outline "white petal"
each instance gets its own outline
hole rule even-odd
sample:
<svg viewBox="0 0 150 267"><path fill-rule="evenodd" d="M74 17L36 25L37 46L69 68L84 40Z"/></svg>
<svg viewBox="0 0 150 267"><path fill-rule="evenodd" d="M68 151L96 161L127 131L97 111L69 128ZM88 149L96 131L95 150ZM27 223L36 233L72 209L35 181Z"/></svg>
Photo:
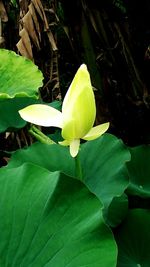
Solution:
<svg viewBox="0 0 150 267"><path fill-rule="evenodd" d="M91 129L82 139L87 140L93 140L99 137L108 130L109 126L109 122L102 124L94 127L92 128Z"/></svg>
<svg viewBox="0 0 150 267"><path fill-rule="evenodd" d="M24 120L37 125L49 127L50 126L62 128L62 113L54 108L47 105L41 104L32 104L34 105L30 105L19 111L20 116L24 119Z"/></svg>
<svg viewBox="0 0 150 267"><path fill-rule="evenodd" d="M70 142L70 153L72 157L76 157L78 153L80 144L80 139L74 139L74 140Z"/></svg>

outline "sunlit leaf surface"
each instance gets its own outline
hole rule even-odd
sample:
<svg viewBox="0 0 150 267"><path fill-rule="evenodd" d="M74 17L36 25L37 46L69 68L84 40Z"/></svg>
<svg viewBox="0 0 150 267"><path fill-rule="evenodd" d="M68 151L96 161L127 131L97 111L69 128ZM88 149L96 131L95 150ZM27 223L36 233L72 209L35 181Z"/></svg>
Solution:
<svg viewBox="0 0 150 267"><path fill-rule="evenodd" d="M26 97L30 97L37 98L38 96L38 89L43 85L42 80L43 80L43 76L41 72L35 64L31 61L23 57L16 54L15 52L3 49L0 49L0 98Z"/></svg>

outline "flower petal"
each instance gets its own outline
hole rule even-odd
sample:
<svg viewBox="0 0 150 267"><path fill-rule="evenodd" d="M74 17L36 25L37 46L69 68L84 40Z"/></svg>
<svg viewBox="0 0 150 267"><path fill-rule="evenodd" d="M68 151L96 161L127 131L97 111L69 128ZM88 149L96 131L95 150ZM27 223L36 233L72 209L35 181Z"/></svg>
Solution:
<svg viewBox="0 0 150 267"><path fill-rule="evenodd" d="M30 105L20 110L19 113L20 115L24 120L37 125L49 127L50 126L62 128L62 113L54 108L51 107L47 105L41 104L32 104L34 105Z"/></svg>
<svg viewBox="0 0 150 267"><path fill-rule="evenodd" d="M70 153L72 157L76 157L78 153L80 144L80 139L75 139L71 141L70 144Z"/></svg>
<svg viewBox="0 0 150 267"><path fill-rule="evenodd" d="M65 146L69 146L70 144L70 142L66 140L58 142L60 145Z"/></svg>
<svg viewBox="0 0 150 267"><path fill-rule="evenodd" d="M109 122L93 127L82 139L89 141L87 140L93 140L99 137L108 130L109 126Z"/></svg>
<svg viewBox="0 0 150 267"><path fill-rule="evenodd" d="M63 129L62 134L63 138L69 140L81 138L91 129L93 125L95 120L96 112L95 100L89 73L85 64L82 64L78 70L68 90L64 99L62 108L63 118ZM69 128L71 128L71 131L68 131Z"/></svg>
<svg viewBox="0 0 150 267"><path fill-rule="evenodd" d="M69 142L68 140L66 140L59 142L60 145L65 146L70 146L70 153L72 157L76 157L77 153L78 154L80 143L80 139L75 139Z"/></svg>
<svg viewBox="0 0 150 267"><path fill-rule="evenodd" d="M66 126L63 125L62 130L62 137L66 140L71 141L75 139L79 139L78 138L80 139L80 134L78 137L77 133L78 129L75 128L79 126L77 125L76 125L74 120L70 117L70 121L69 119L67 123L63 121L63 124L66 124L64 125Z"/></svg>

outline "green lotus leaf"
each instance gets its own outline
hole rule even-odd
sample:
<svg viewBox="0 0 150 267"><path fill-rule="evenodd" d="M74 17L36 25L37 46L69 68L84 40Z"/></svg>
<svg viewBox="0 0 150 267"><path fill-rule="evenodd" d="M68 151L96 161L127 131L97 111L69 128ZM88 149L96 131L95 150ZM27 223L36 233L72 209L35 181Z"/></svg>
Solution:
<svg viewBox="0 0 150 267"><path fill-rule="evenodd" d="M80 152L78 156L81 161L81 165L83 182L88 186L89 190L95 194L102 202L105 208L105 219L111 224L115 225L123 219L124 219L124 215L123 208L126 213L127 205L126 200L117 202L116 214L117 216L114 221L113 213L109 209L108 213L106 209L107 209L111 203L114 198L118 199L124 192L128 185L128 175L126 166L126 162L130 159L130 154L128 150L122 142L114 136L109 134L105 134L96 140L91 141L87 142L81 146ZM19 150L13 154L8 166L10 168L19 166L25 162L30 162L36 164L45 168L51 171L61 171L66 174L70 176L76 176L75 161L70 155L68 147L64 147L56 144L52 145L48 145L39 143L36 143L26 149ZM106 217L106 216L108 216L108 221ZM115 205L111 207L115 207Z"/></svg>
<svg viewBox="0 0 150 267"><path fill-rule="evenodd" d="M118 197L122 195L127 187L129 183L128 178L128 173L126 164L130 159L130 153L126 146L125 146L121 140L110 134L104 134L103 136L95 140L83 144L80 155L82 170L82 174L84 182L93 193L101 200L105 207L108 207L114 197Z"/></svg>
<svg viewBox="0 0 150 267"><path fill-rule="evenodd" d="M101 266L106 267L116 267L117 252L116 245L112 234L108 227L104 224L102 216L101 203L81 182L58 172L50 172L45 169L32 164L23 164L22 166L13 169L3 168L0 171L0 230L0 266L31 267L80 267L97 267Z"/></svg>
<svg viewBox="0 0 150 267"><path fill-rule="evenodd" d="M108 207L104 207L103 214L104 219L107 225L108 225L113 228L117 226L123 221L127 214L128 210L128 198L126 194L124 194L118 197L114 197L112 201Z"/></svg>
<svg viewBox="0 0 150 267"><path fill-rule="evenodd" d="M136 195L140 197L147 198L149 198L150 196L150 166L148 158L149 160L150 158L150 147L145 145L141 145L143 146L139 146L132 148L130 148L131 156L131 160L127 165L129 173L129 185L127 191L128 194L132 195Z"/></svg>
<svg viewBox="0 0 150 267"><path fill-rule="evenodd" d="M37 142L35 143L29 147L24 149L20 149L14 153L13 154L11 159L7 167L10 168L18 167L19 166L26 162L29 162L37 165L49 170L50 171L60 171L70 176L75 176L75 163L74 159L70 156L68 148L57 144L47 145L49 144L44 144Z"/></svg>
<svg viewBox="0 0 150 267"><path fill-rule="evenodd" d="M115 230L115 235L118 246L118 262L117 267L149 267L150 265L150 255L149 251L150 237L150 233L149 229L150 223L150 212L149 210L139 209L132 209L134 210L130 210L126 218L122 224Z"/></svg>
<svg viewBox="0 0 150 267"><path fill-rule="evenodd" d="M38 89L43 85L42 80L43 80L43 76L41 72L38 68L33 62L28 59L18 55L15 52L3 49L0 49L0 98L4 98L25 97L29 97L38 98Z"/></svg>

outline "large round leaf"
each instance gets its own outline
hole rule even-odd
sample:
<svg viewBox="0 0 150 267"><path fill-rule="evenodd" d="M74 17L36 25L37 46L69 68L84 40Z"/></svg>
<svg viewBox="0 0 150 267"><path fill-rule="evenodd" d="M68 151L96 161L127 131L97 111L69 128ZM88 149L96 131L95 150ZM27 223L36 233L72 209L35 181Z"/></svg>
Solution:
<svg viewBox="0 0 150 267"><path fill-rule="evenodd" d="M116 267L116 244L110 231L103 222L100 202L95 196L91 194L85 186L79 181L56 172L52 173L42 168L32 164L25 164L17 168L12 169L4 168L0 170L0 240L0 266L31 267L81 267L100 267Z"/></svg>
<svg viewBox="0 0 150 267"><path fill-rule="evenodd" d="M25 162L28 162L36 164L45 168L49 170L50 171L61 171L68 175L73 176L75 176L75 164L74 160L70 155L67 147L66 147L56 144L49 145L36 142L31 146L26 149L22 149L17 151L13 154L11 159L8 165L8 168L16 167L21 165Z"/></svg>
<svg viewBox="0 0 150 267"><path fill-rule="evenodd" d="M92 192L103 202L106 207L110 204L113 198L116 197L121 196L127 187L128 185L128 174L126 164L126 162L130 160L130 153L126 146L125 146L121 140L112 135L108 134L104 134L103 136L93 141L87 142L83 144L80 155L81 160L82 172L83 179L85 183Z"/></svg>
<svg viewBox="0 0 150 267"><path fill-rule="evenodd" d="M109 134L104 134L103 136L93 141L87 142L81 146L81 150L79 155L81 162L82 174L82 178L84 182L89 188L103 203L105 207L108 207L114 197L121 196L125 190L128 184L128 175L126 167L126 163L130 158L130 154L128 150L122 142L114 136ZM76 173L75 166L75 160L70 156L68 148L58 145L48 145L37 143L27 149L20 150L15 153L14 154L8 166L9 168L20 165L25 162L31 162L48 169L48 170L53 171L59 170L65 173L65 174L75 176L77 172ZM119 220L121 219L118 212Z"/></svg>
<svg viewBox="0 0 150 267"><path fill-rule="evenodd" d="M129 186L127 190L128 194L132 195L136 195L145 198L150 197L150 165L149 161L150 157L150 147L145 145L141 146L139 146L132 148L130 148L131 156L131 161L127 164L129 172Z"/></svg>
<svg viewBox="0 0 150 267"><path fill-rule="evenodd" d="M150 211L148 210L147 210L140 209L130 210L127 217L121 225L116 229L116 233L115 234L118 245L119 252L118 257L118 263L117 267L149 267L150 265L150 255L149 251L150 237Z"/></svg>
<svg viewBox="0 0 150 267"><path fill-rule="evenodd" d="M42 80L43 80L43 76L40 70L38 70L37 66L33 64L33 62L28 59L18 55L15 52L3 49L0 49L0 98L6 98L21 97L33 97L37 98L38 94L38 89L43 85Z"/></svg>

